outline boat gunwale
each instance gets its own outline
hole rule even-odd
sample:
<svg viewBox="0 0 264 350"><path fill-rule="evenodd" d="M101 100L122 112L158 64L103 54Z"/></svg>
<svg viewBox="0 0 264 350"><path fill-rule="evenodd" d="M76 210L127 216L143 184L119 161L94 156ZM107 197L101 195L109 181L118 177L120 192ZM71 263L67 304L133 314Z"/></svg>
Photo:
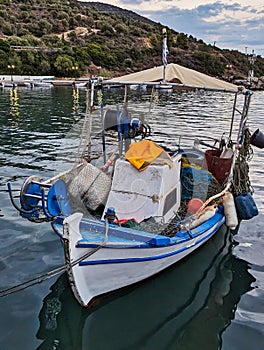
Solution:
<svg viewBox="0 0 264 350"><path fill-rule="evenodd" d="M181 253L185 251L193 248L197 249L213 236L213 235L217 233L219 229L223 226L224 222L223 217L222 220L217 222L207 230L202 233L202 234L198 236L198 240L194 236L191 240L195 241L187 245L182 245L179 249L174 249L157 255L153 255L136 257L116 258L108 259L86 260L83 260L79 262L78 266L98 265L109 264L132 263L165 259ZM174 245L162 247L148 247L153 249L162 248L166 248L175 246L175 248L178 246L175 243ZM104 246L103 249L108 247ZM112 248L111 246L107 248Z"/></svg>
<svg viewBox="0 0 264 350"><path fill-rule="evenodd" d="M186 230L178 231L172 238L164 235L134 229L115 225L110 223L108 231L108 240L104 247L104 248L125 249L132 249L161 248L168 247L188 242L202 235L212 227L220 223L223 224L225 220L221 207L214 215L214 216L198 226L190 230ZM82 238L76 242L76 248L94 248L101 245L105 237L105 221L97 221L86 218L82 218L80 225L80 229L79 233ZM90 239L85 239L84 231L86 227L90 232L86 232L86 236L91 235ZM111 241L111 237L123 239L123 241ZM101 239L96 241L93 236L96 236ZM54 230L58 233L57 227L53 226ZM102 231L98 233L98 229ZM97 229L97 232L92 231Z"/></svg>

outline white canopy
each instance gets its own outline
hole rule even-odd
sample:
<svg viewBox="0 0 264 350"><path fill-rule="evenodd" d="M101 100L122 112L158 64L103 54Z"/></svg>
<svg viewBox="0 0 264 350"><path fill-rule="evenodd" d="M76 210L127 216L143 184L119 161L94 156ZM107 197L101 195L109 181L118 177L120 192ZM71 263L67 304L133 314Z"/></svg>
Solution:
<svg viewBox="0 0 264 350"><path fill-rule="evenodd" d="M166 68L165 80L166 82L177 83L189 86L198 87L202 87L212 89L220 89L237 91L238 87L235 85L218 79L199 72L191 69L186 68L177 64L169 63ZM110 82L131 82L135 83L154 82L161 82L163 79L163 74L164 66L159 66L153 68L130 74L108 80Z"/></svg>

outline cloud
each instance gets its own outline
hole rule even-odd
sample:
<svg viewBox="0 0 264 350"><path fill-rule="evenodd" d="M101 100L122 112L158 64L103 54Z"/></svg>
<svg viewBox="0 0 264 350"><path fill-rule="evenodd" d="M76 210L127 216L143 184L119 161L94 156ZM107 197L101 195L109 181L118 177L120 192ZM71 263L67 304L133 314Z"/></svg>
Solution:
<svg viewBox="0 0 264 350"><path fill-rule="evenodd" d="M244 52L246 46L255 50L256 54L264 55L263 44L264 9L259 10L250 6L244 6L238 3L227 4L222 1L218 1L210 4L201 5L191 9L184 9L174 6L169 9L156 11L151 9L147 11L137 11L142 15L148 17L177 31L186 33L204 41L209 44L216 42L216 45L221 48L235 49Z"/></svg>

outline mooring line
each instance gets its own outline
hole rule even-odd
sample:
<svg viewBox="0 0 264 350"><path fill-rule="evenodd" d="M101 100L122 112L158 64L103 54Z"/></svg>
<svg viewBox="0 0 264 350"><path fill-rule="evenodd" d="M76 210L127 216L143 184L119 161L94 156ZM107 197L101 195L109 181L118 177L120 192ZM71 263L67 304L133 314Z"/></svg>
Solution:
<svg viewBox="0 0 264 350"><path fill-rule="evenodd" d="M85 259L89 257L95 253L103 247L107 243L108 237L108 221L106 218L105 234L105 238L101 245L99 245L92 250L70 263L71 264L64 265L49 271L41 275L20 283L11 287L1 290L0 291L0 297L4 297L9 295L26 289L37 284L39 284L50 278L51 278L66 270L67 270L68 267L73 267L78 264Z"/></svg>

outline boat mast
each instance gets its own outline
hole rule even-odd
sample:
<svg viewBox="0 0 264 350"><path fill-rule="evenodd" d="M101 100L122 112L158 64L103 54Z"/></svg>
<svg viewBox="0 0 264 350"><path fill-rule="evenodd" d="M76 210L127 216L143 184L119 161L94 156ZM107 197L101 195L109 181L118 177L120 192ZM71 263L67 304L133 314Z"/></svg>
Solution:
<svg viewBox="0 0 264 350"><path fill-rule="evenodd" d="M168 50L167 43L167 35L166 28L163 28L162 33L163 33L163 37L162 52L163 69L163 81L165 82L166 69L167 63L167 56L169 52Z"/></svg>

